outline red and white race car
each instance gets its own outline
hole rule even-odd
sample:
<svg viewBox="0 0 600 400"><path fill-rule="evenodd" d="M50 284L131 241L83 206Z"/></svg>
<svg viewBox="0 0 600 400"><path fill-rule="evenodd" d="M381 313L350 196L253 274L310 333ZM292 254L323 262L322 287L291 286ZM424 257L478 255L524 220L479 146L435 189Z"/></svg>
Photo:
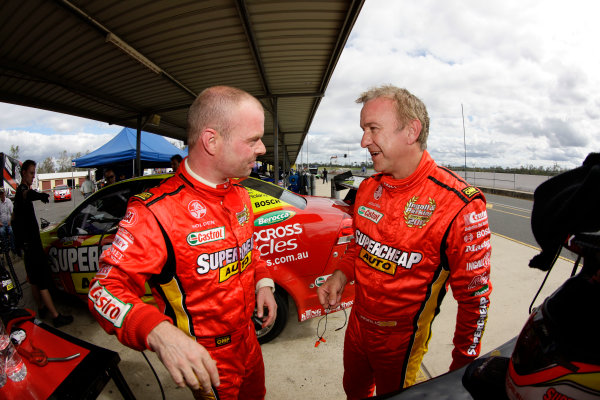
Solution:
<svg viewBox="0 0 600 400"><path fill-rule="evenodd" d="M64 185L60 185L62 186L57 186L53 189L53 193L54 201L55 202L66 200L71 200L71 190L68 186Z"/></svg>
<svg viewBox="0 0 600 400"><path fill-rule="evenodd" d="M350 213L352 208L343 201L324 197L301 196L264 181L248 177L240 183L247 188L251 198L255 215L255 240L276 284L275 298L278 304L278 314L274 325L261 329L257 324L257 332L261 344L270 341L282 331L286 323L289 311L288 296L295 302L299 321L326 315L317 298L316 290L335 269L353 236ZM119 222L125 214L128 199L132 196L154 186L170 175L155 175L136 178L115 183L95 193L86 199L63 221L43 230L41 236L57 286L66 292L78 295L86 302L89 283L97 271L99 255L112 243ZM339 310L353 306L354 285L347 285Z"/></svg>

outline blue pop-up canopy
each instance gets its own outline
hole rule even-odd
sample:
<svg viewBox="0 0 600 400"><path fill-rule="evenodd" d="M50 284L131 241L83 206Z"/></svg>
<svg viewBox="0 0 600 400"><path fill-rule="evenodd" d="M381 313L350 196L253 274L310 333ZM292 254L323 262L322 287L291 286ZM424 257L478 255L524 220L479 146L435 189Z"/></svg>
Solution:
<svg viewBox="0 0 600 400"><path fill-rule="evenodd" d="M82 157L72 160L72 166L79 168L95 168L109 166L131 166L136 157L136 142L137 132L130 128L124 128L111 140L96 150ZM140 156L142 168L165 167L170 167L170 158L177 153L183 157L187 157L187 150L181 150L170 143L163 137L149 132L141 131L141 137Z"/></svg>

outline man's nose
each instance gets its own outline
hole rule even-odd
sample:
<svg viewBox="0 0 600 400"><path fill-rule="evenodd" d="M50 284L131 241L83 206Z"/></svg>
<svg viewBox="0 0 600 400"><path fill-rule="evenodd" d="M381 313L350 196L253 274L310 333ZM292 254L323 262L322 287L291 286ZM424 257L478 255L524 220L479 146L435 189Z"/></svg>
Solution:
<svg viewBox="0 0 600 400"><path fill-rule="evenodd" d="M363 133L363 135L361 141L361 147L364 148L365 148L371 144L372 144L372 140L371 135L369 131L365 130Z"/></svg>
<svg viewBox="0 0 600 400"><path fill-rule="evenodd" d="M266 153L266 148L262 140L259 140L259 142L256 150L256 154L258 155L262 155Z"/></svg>

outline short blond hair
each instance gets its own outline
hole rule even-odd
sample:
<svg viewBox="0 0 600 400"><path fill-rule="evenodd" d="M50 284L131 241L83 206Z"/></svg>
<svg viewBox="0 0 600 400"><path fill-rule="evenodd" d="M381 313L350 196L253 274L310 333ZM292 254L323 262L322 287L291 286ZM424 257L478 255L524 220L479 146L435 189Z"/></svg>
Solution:
<svg viewBox="0 0 600 400"><path fill-rule="evenodd" d="M217 131L227 140L230 132L233 119L232 111L240 104L245 101L250 101L255 103L262 109L262 105L259 100L243 90L234 87L222 86L215 86L203 90L192 104L188 112L188 121L187 133L188 145L191 149L197 141L202 130L206 128L211 128Z"/></svg>
<svg viewBox="0 0 600 400"><path fill-rule="evenodd" d="M412 94L408 90L391 85L381 85L383 86L374 87L363 93L362 93L355 103L364 104L369 101L382 97L392 99L396 106L398 123L401 129L412 120L417 119L421 122L421 131L417 140L422 150L426 150L430 123L428 113L425 104L417 97Z"/></svg>

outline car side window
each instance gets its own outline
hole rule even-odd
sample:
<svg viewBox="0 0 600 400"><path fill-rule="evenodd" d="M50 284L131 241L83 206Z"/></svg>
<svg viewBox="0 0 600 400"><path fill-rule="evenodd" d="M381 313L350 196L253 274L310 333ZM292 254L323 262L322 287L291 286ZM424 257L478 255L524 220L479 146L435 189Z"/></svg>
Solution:
<svg viewBox="0 0 600 400"><path fill-rule="evenodd" d="M116 187L107 189L106 193L102 192L103 196L96 196L84 205L73 218L70 231L72 236L83 235L92 235L105 233L117 226L119 222L125 214L128 199L134 194L133 189L130 185L119 185Z"/></svg>
<svg viewBox="0 0 600 400"><path fill-rule="evenodd" d="M147 179L143 180L120 183L96 193L82 204L72 215L72 219L66 223L70 236L89 235L103 234L115 229L120 221L124 216L126 211L128 200L132 196L158 184L161 180Z"/></svg>

